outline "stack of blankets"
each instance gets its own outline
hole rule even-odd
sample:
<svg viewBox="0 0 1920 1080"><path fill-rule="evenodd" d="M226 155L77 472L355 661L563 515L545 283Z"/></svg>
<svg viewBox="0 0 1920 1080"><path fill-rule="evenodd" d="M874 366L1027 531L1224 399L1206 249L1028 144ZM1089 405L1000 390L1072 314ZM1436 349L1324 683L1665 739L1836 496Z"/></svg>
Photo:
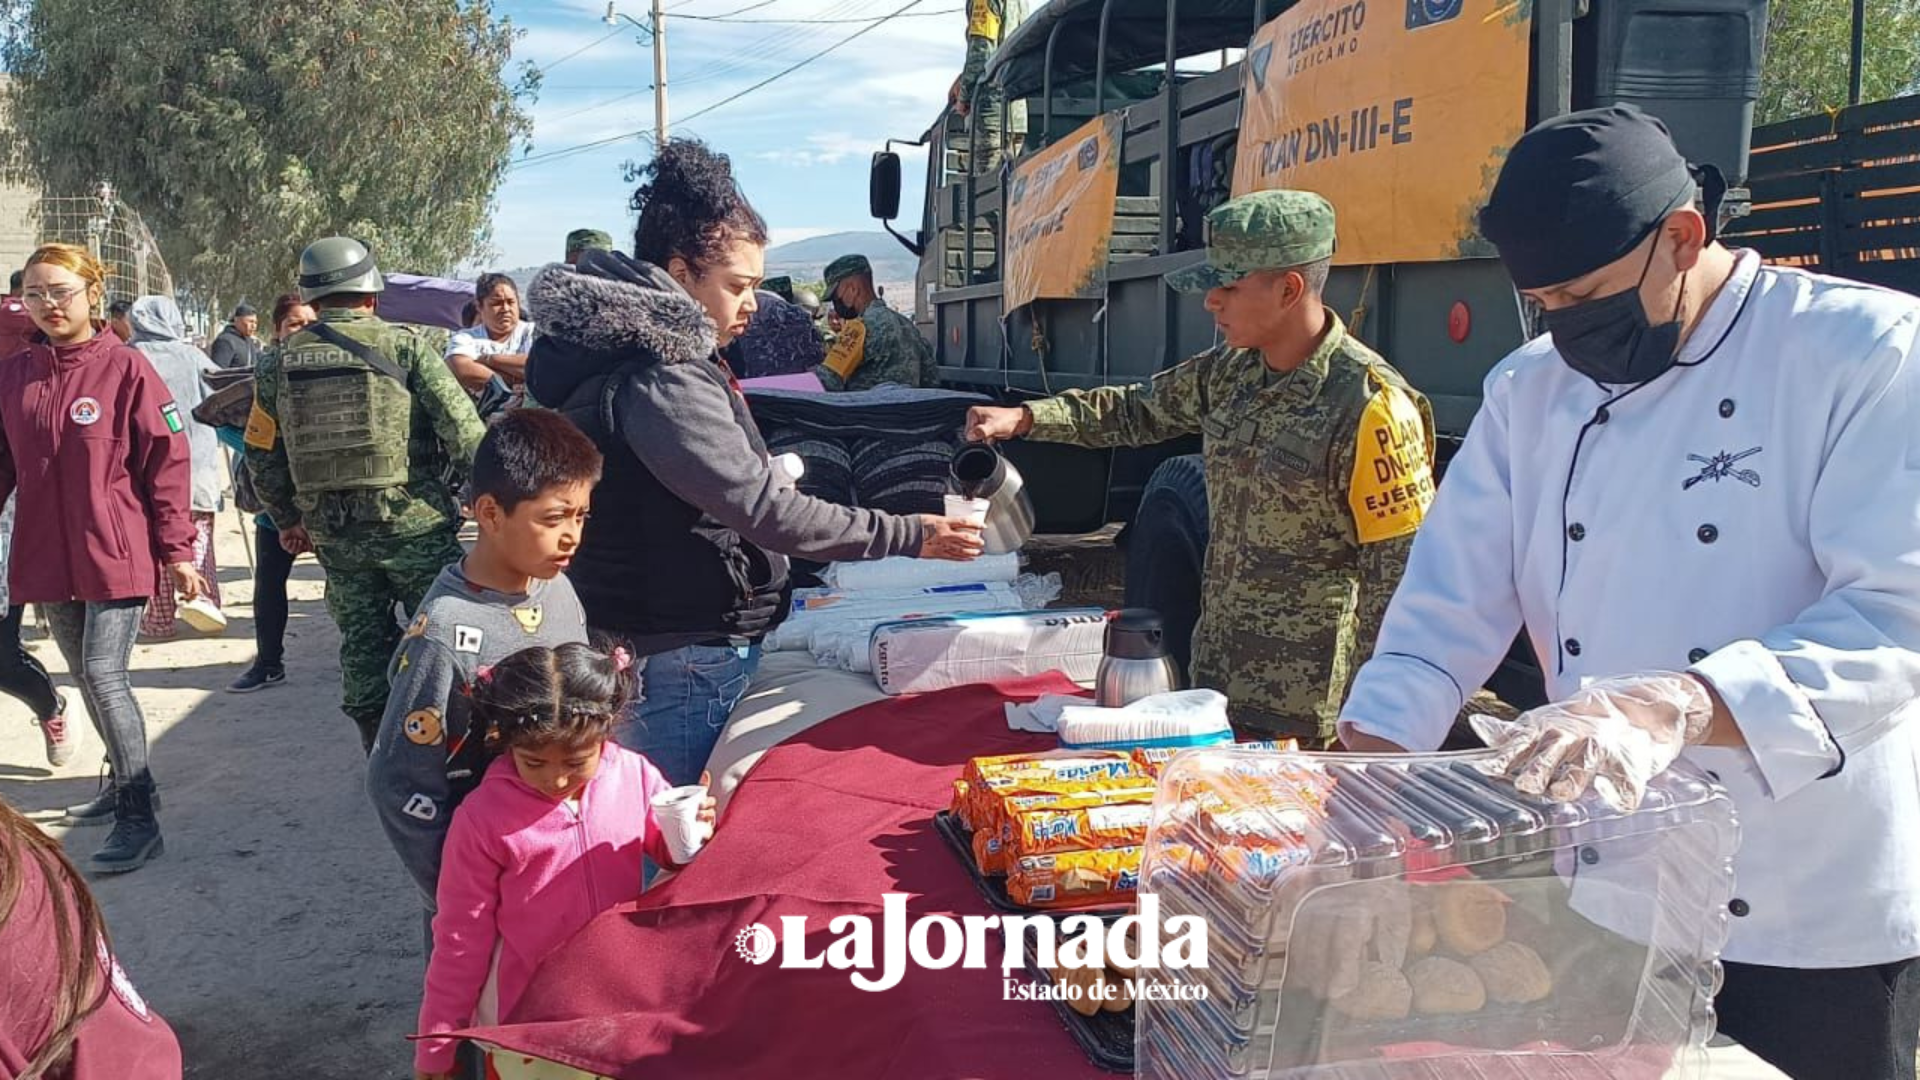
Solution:
<svg viewBox="0 0 1920 1080"><path fill-rule="evenodd" d="M772 454L797 453L805 460L807 470L797 486L802 492L837 504L865 507L896 514L943 513L951 455L963 442L967 409L992 402L982 395L951 391L885 386L870 391L828 394L770 390L748 390L750 408Z"/></svg>

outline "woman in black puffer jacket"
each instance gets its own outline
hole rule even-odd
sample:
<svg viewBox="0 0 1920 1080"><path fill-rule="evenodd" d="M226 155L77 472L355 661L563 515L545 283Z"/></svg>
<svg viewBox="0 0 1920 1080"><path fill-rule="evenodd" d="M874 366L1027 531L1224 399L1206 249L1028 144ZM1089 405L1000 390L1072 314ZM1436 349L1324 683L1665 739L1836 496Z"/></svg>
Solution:
<svg viewBox="0 0 1920 1080"><path fill-rule="evenodd" d="M575 268L548 266L530 285L527 306L543 331L528 360L528 391L568 416L599 445L607 462L570 575L593 629L628 641L635 655L644 657L643 699L618 733L622 744L647 755L676 786L696 782L726 721L757 667L760 641L786 614L789 596L787 556L849 561L905 555L966 561L982 551L977 527L929 515L905 517L828 503L780 486L738 384L716 352L747 328L764 268L767 226L738 189L728 159L695 140L673 140L656 155L632 201L639 214L632 258L617 252L589 251Z"/></svg>

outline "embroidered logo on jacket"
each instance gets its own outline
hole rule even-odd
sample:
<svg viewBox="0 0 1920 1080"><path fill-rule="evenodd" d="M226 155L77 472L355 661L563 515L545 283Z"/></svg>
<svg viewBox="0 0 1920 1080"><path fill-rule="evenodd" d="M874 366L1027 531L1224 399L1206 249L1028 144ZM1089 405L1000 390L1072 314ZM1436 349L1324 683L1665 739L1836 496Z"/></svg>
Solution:
<svg viewBox="0 0 1920 1080"><path fill-rule="evenodd" d="M1755 447L1736 453L1721 451L1710 457L1688 453L1687 460L1702 465L1698 474L1683 481L1683 490L1690 490L1700 483L1710 480L1716 483L1731 478L1755 488L1761 487L1761 475L1751 468L1736 467L1738 463L1762 452L1763 447Z"/></svg>

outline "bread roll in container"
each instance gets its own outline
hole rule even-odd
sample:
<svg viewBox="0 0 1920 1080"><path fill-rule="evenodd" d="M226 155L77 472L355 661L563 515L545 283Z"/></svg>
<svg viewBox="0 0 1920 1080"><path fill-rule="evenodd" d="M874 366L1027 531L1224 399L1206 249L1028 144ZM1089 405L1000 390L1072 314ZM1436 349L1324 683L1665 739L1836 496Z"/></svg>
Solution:
<svg viewBox="0 0 1920 1080"><path fill-rule="evenodd" d="M1577 1080L1704 1080L1721 948L1726 938L1738 833L1731 800L1708 776L1681 762L1655 781L1637 811L1620 814L1591 797L1566 805L1528 797L1476 767L1487 752L1391 756L1303 754L1221 748L1183 751L1163 770L1145 846L1139 891L1158 897L1160 916L1203 915L1209 926L1207 968L1142 971L1149 983L1205 988L1205 995L1148 995L1135 1006L1137 1075L1154 1080Z"/></svg>

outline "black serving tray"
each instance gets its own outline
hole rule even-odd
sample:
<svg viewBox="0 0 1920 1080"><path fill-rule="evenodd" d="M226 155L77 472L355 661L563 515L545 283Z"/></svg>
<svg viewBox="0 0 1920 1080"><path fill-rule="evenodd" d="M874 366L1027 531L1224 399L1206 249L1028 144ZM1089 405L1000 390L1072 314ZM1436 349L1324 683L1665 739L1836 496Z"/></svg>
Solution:
<svg viewBox="0 0 1920 1080"><path fill-rule="evenodd" d="M1131 1076L1135 1071L1135 1010L1132 1006L1117 1012L1099 1011L1090 1016L1083 1016L1064 1001L1048 1001L1047 1005L1093 1065L1106 1072ZM1034 964L1032 957L1023 955L1027 977L1040 985L1051 986L1054 981L1049 974Z"/></svg>

